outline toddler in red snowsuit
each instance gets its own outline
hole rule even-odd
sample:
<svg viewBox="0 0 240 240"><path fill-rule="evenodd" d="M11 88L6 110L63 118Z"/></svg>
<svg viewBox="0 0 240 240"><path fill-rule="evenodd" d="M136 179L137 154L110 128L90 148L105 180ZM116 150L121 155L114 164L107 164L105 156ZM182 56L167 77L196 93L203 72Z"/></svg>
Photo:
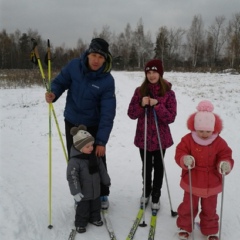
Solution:
<svg viewBox="0 0 240 240"><path fill-rule="evenodd" d="M182 203L178 206L178 212L177 225L180 229L179 234L179 239L187 239L192 231L192 223L198 213L199 200L201 205L201 212L199 213L200 223L200 228L203 235L206 235L208 240L218 240L217 234L219 229L218 223L219 217L216 211L217 205L217 197L218 193L222 192L222 174L228 174L232 169L234 162L232 158L232 151L224 139L219 136L222 129L222 122L219 116L212 112L214 107L211 102L204 100L199 103L197 107L198 111L189 116L187 123L187 127L191 132L184 136L176 148L175 161L182 168L182 172L180 185L183 189L185 191ZM191 190L192 196L190 196L189 179L189 174L191 174ZM191 217L191 202L190 197L192 197L192 208L193 220Z"/></svg>

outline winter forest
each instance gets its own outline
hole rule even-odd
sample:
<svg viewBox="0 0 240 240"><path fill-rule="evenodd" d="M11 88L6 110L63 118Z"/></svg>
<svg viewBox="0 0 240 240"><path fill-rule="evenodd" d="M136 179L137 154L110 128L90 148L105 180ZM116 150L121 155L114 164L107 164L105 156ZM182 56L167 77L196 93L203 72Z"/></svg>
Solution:
<svg viewBox="0 0 240 240"><path fill-rule="evenodd" d="M112 58L112 74L115 79L117 106L113 129L107 147L107 166L111 181L109 200L110 204L108 215L115 235L118 240L125 239L130 232L139 209L139 201L143 191L142 166L138 148L133 144L137 123L127 116L128 105L135 90L145 78L144 67L145 63L154 58L161 59L164 65L164 78L171 83L177 99L177 117L170 127L174 142L164 155L165 175L161 198L161 204L156 219L155 239L173 240L178 238L178 230L175 217L171 216L171 210L176 211L183 198L183 191L180 186L181 168L176 164L174 156L177 144L188 131L186 124L187 117L194 112L199 101L206 99L213 103L215 112L221 116L225 127L221 134L232 149L235 163L233 171L224 178L224 191L218 197L217 211L221 220L220 240L240 239L240 206L239 202L240 190L239 177L240 165L239 160L240 104L240 10L238 7L229 19L222 15L216 16L211 24L207 26L201 14L192 15L187 27L183 28L177 24L174 28L159 23L154 32L146 29L143 17L133 22L124 22L123 28L118 32L106 24L91 32L92 38L100 37L108 41ZM1 142L0 157L0 240L58 240L67 239L74 226L75 213L73 197L70 193L66 176L67 159L65 150L64 110L67 92L53 105L56 111L50 109L45 100L46 85L59 73L61 68L74 58L78 57L88 48L90 43L80 31L75 46L71 48L64 43L59 47L52 39L54 32L49 36L51 63L47 67L45 60L48 48L48 40L33 26L23 31L16 28L11 32L7 29L0 29L0 103L1 107L0 122ZM105 219L102 228L89 224L86 233L76 235L75 240L110 240ZM133 240L147 239L150 231L152 211L149 204L144 211L142 223L146 220L146 226L137 229ZM200 219L198 214L194 221L194 231L189 239L202 240L207 238L201 234L198 224ZM31 61L33 46L32 38L36 40L41 63L36 65ZM44 68L42 73L39 64Z"/></svg>
<svg viewBox="0 0 240 240"><path fill-rule="evenodd" d="M232 19L227 19L223 16L216 16L214 22L209 26L205 26L201 15L195 15L190 23L188 29L184 29L180 27L174 28L169 28L166 26L160 26L154 33L144 30L144 22L141 17L134 28L128 23L123 31L119 33L112 32L108 25L103 26L100 32L93 31L93 37L102 37L110 43L110 48L113 58L113 70L141 70L145 62L152 58L158 58L162 60L167 71L173 70L178 71L204 71L217 72L231 68L239 71L240 65L240 12L232 14ZM32 47L31 38L37 39L40 56L46 55L47 39L42 39L41 34L37 30L29 29L23 33L18 29L13 33L8 33L6 29L2 29L0 33L0 69L30 69L34 67L30 61L30 52ZM80 55L89 45L80 38L76 40L76 48L71 49L66 46L56 46L51 41L51 49L53 56L53 68L58 69L64 65L71 59Z"/></svg>

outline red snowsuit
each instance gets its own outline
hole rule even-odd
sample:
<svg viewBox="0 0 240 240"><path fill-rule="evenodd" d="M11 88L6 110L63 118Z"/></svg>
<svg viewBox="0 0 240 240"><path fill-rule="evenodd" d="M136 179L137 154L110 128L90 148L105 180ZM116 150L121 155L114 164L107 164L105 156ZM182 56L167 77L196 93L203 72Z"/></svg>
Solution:
<svg viewBox="0 0 240 240"><path fill-rule="evenodd" d="M194 133L189 133L182 138L180 143L177 145L175 159L177 164L183 169L182 172L180 186L185 190L183 201L178 208L177 226L189 232L192 232L189 187L189 175L188 168L184 165L183 158L186 155L192 155L195 159L195 167L191 171L193 203L193 214L195 219L198 212L199 199L201 206L201 211L199 215L200 219L200 226L202 234L207 235L216 234L218 231L218 220L219 218L216 212L217 202L217 194L222 191L222 176L219 172L219 165L221 161L228 161L232 168L234 163L232 157L232 151L225 141L216 133L209 145L201 145L194 140L192 134Z"/></svg>

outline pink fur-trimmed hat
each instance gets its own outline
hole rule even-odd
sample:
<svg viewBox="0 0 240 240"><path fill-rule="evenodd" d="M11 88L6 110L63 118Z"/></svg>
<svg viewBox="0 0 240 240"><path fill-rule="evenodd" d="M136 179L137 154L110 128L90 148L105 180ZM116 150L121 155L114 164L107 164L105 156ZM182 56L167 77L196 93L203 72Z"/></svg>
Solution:
<svg viewBox="0 0 240 240"><path fill-rule="evenodd" d="M223 127L222 125L222 121L218 115L214 113L213 112L214 108L213 104L209 101L207 100L203 100L198 104L197 109L198 111L191 115L190 116L187 121L187 126L189 130L194 131L200 130L205 131L212 131L215 133L219 133L221 132Z"/></svg>

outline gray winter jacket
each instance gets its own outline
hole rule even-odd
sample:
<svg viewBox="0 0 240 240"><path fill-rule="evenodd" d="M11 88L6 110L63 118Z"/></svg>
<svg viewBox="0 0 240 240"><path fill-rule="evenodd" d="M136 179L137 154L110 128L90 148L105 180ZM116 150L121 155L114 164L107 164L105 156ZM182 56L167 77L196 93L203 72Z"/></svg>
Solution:
<svg viewBox="0 0 240 240"><path fill-rule="evenodd" d="M104 184L102 185L110 186L110 178L103 163L101 158L97 158L99 169L99 171L95 173L91 174L89 172L89 160L87 159L82 159L79 151L72 147L71 149L71 153L70 155L71 157L68 163L67 170L67 178L69 185L70 191L73 196L81 192L84 196L82 200L91 200L95 199L100 196L100 183Z"/></svg>

